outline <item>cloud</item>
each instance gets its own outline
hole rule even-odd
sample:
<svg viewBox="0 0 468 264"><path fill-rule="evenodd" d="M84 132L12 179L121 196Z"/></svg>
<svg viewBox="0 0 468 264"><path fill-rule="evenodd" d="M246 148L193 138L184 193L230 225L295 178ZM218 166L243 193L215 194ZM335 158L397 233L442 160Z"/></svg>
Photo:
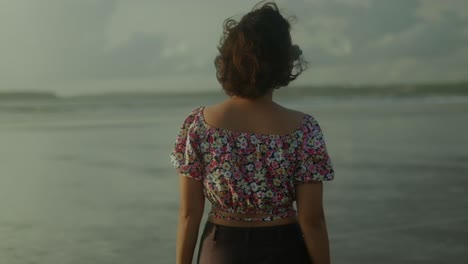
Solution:
<svg viewBox="0 0 468 264"><path fill-rule="evenodd" d="M320 6L326 6L335 5L348 7L365 8L369 8L374 0L305 0L304 2L307 4L311 5Z"/></svg>
<svg viewBox="0 0 468 264"><path fill-rule="evenodd" d="M451 54L453 51L463 47L468 39L462 32L461 30L447 30L448 24L436 25L432 25L425 23L418 23L400 32L394 33L389 33L385 34L374 42L370 43L369 47L375 55L377 52L388 57L419 57L424 58L445 56ZM450 23L450 25L454 25L457 23Z"/></svg>
<svg viewBox="0 0 468 264"><path fill-rule="evenodd" d="M416 15L423 19L427 21L434 22L439 22L443 20L452 16L458 17L459 19L468 20L468 4L466 0L446 0L442 1L438 0L419 0L419 6L417 10Z"/></svg>
<svg viewBox="0 0 468 264"><path fill-rule="evenodd" d="M451 1L455 5L438 9L443 4L438 1L366 1L358 2L310 0L303 5L294 6L299 18L294 32L296 41L301 45L310 64L310 70L301 77L303 83L331 83L352 82L357 83L398 81L453 80L466 78L463 71L467 66L460 61L468 60L467 52L462 52L468 39L466 33L468 26L462 15L452 15L448 10L462 9L463 1ZM426 12L430 14L437 14L438 20L428 19L434 16L421 16Z"/></svg>
<svg viewBox="0 0 468 264"><path fill-rule="evenodd" d="M245 0L220 2L212 0L193 1L145 0L134 1L116 0L40 0L16 0L12 1L0 1L0 57L0 89L48 89L52 87L63 93L110 89L199 89L219 86L216 81L213 63L224 19L231 16L239 18L253 7L253 2ZM468 56L465 48L468 38L468 18L465 0L402 0L388 1L366 0L317 0L295 1L278 0L277 2L284 14L297 16L297 22L293 23L293 40L300 45L310 63L310 69L299 78L298 83L312 83L373 82L460 79L465 78Z"/></svg>
<svg viewBox="0 0 468 264"><path fill-rule="evenodd" d="M378 84L384 83L427 82L450 81L458 81L465 76L468 71L468 48L463 48L447 56L441 57L431 57L423 60L412 57L392 59L384 61L375 61L363 63L354 63L351 68L348 64L340 64L317 67L312 67L308 72L305 80L300 81L301 84L306 84L311 82L319 84L336 84L339 77L339 83L346 84L361 84L365 83ZM439 73L444 70L443 76Z"/></svg>
<svg viewBox="0 0 468 264"><path fill-rule="evenodd" d="M101 1L34 1L20 0L16 1L2 1L0 8L0 34L2 38L0 45L0 54L4 60L0 64L1 69L0 74L2 80L1 87L15 87L34 86L42 81L44 87L48 82L52 82L59 78L69 69L75 65L79 65L90 56L94 55L105 41L106 22L113 11L114 1L105 0Z"/></svg>
<svg viewBox="0 0 468 264"><path fill-rule="evenodd" d="M194 37L201 33L191 30L189 34L184 20L169 22L178 7L176 5L163 24L161 17L155 19L152 11L157 11L162 15L166 10L160 5L156 5L151 1L140 1L129 6L127 1L116 1L112 0L96 1L87 0L79 1L61 1L55 0L33 1L19 0L15 2L0 2L0 30L4 40L0 44L0 53L3 59L0 63L1 89L47 89L53 86L66 92L71 83L92 84L93 80L101 86L106 82L115 84L115 80L131 80L140 83L137 79L154 80L147 83L148 87L171 74L176 78L178 74L206 74L212 66L212 60L209 56L204 38ZM217 37L212 36L212 51L215 51ZM132 24L133 19L142 23ZM124 12L125 8L131 13Z"/></svg>
<svg viewBox="0 0 468 264"><path fill-rule="evenodd" d="M350 54L352 51L352 44L346 32L347 28L347 20L339 17L318 15L302 22L299 26L299 28L302 32L298 34L298 38L296 40L304 47L309 50L314 50L319 49L329 55L336 56L340 56Z"/></svg>

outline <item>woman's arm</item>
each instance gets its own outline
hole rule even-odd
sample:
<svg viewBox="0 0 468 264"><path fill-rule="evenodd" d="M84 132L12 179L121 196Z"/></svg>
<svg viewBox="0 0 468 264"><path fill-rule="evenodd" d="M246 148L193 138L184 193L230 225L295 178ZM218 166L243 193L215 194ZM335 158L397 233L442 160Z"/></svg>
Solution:
<svg viewBox="0 0 468 264"><path fill-rule="evenodd" d="M195 180L184 175L181 175L179 184L180 198L179 214L177 231L176 254L176 264L191 264L195 248L197 242L200 223L203 215L205 198L203 192L203 186L202 181Z"/></svg>
<svg viewBox="0 0 468 264"><path fill-rule="evenodd" d="M314 264L330 264L330 255L328 235L323 208L323 186L322 182L314 182L310 183L296 185L296 199L298 214L298 218L301 229L303 233L309 255Z"/></svg>

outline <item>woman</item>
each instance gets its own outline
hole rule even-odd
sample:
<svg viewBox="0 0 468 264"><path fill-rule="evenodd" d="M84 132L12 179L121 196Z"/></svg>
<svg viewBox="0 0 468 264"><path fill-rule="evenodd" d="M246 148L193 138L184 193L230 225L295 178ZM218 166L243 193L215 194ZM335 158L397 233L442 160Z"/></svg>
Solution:
<svg viewBox="0 0 468 264"><path fill-rule="evenodd" d="M215 61L218 80L230 98L215 105L196 108L187 116L179 132L171 157L172 162L180 175L180 205L177 238L177 264L191 263L198 236L200 222L203 214L205 199L211 202L212 207L200 241L198 263L204 264L249 263L308 263L321 264L330 263L328 236L322 204L322 181L334 179L334 172L320 127L313 116L285 108L271 100L273 91L295 79L305 68L300 49L291 43L290 24L280 13L275 3L267 3L255 8L238 22L228 18L224 24L224 32ZM292 205L296 201L297 212Z"/></svg>

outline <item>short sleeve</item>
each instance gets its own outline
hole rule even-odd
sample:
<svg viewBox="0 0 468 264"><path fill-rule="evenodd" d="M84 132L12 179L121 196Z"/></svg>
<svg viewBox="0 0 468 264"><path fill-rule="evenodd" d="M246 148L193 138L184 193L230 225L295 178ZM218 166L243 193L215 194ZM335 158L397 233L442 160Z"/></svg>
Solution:
<svg viewBox="0 0 468 264"><path fill-rule="evenodd" d="M303 130L303 135L301 144L298 149L299 153L297 153L297 166L294 180L295 184L325 181L329 181L334 179L334 168L327 150L325 140L321 129L317 121L311 116L309 116L309 121L305 124L305 128Z"/></svg>
<svg viewBox="0 0 468 264"><path fill-rule="evenodd" d="M196 111L195 109L191 114L186 117L177 135L173 150L170 156L172 165L173 165L178 173L197 180L202 180L204 173L204 166L202 162L202 156L199 147L200 146L199 141Z"/></svg>

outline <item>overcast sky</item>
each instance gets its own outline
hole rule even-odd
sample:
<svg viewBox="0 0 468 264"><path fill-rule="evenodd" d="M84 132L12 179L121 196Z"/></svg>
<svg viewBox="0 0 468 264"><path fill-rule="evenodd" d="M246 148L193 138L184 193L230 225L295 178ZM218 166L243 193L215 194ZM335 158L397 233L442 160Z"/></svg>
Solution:
<svg viewBox="0 0 468 264"><path fill-rule="evenodd" d="M257 1L235 0L199 0L195 1L159 0L0 0L0 90L53 90L65 94L130 90L198 90L217 89L213 60L220 35L223 19L233 15L240 16L251 9ZM293 26L293 41L301 46L309 63L309 69L297 80L296 84L376 83L458 80L464 79L468 70L468 0L284 0L276 1L286 15L294 15L298 18Z"/></svg>

